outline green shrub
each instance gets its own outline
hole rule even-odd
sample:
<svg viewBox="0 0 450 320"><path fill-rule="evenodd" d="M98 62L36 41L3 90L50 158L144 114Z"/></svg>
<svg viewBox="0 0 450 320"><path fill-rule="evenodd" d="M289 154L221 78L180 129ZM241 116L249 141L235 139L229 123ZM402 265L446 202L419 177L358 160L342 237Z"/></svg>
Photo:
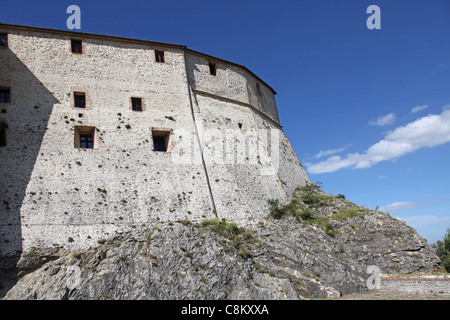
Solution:
<svg viewBox="0 0 450 320"><path fill-rule="evenodd" d="M450 273L450 255L448 255L443 259L442 260L442 264L445 270Z"/></svg>
<svg viewBox="0 0 450 320"><path fill-rule="evenodd" d="M305 194L301 196L301 200L306 204L311 206L316 204L318 203L318 199L316 195L310 194Z"/></svg>
<svg viewBox="0 0 450 320"><path fill-rule="evenodd" d="M332 224L328 222L325 226L325 233L330 236L333 237L336 235L335 230L334 232Z"/></svg>
<svg viewBox="0 0 450 320"><path fill-rule="evenodd" d="M329 203L329 201L334 198L322 192L319 186L315 184L308 184L304 186L297 188L296 191L300 192L298 200L309 206L313 208L323 206Z"/></svg>
<svg viewBox="0 0 450 320"><path fill-rule="evenodd" d="M235 222L230 222L222 221L216 218L212 219L205 219L197 226L204 230L209 230L217 233L229 240L223 243L226 252L230 253L234 250L237 250L237 254L242 257L247 257L251 255L250 251L248 246L253 243L256 243L250 231L246 231L243 227L239 227Z"/></svg>
<svg viewBox="0 0 450 320"><path fill-rule="evenodd" d="M310 211L307 209L303 209L305 210L300 211L299 216L302 220L307 220L312 219L314 214Z"/></svg>
<svg viewBox="0 0 450 320"><path fill-rule="evenodd" d="M187 226L192 225L192 222L188 220L182 219L176 220L177 223L181 223L182 225Z"/></svg>
<svg viewBox="0 0 450 320"><path fill-rule="evenodd" d="M239 230L239 228L235 222L230 222L225 225L225 229L232 233L237 233Z"/></svg>
<svg viewBox="0 0 450 320"><path fill-rule="evenodd" d="M283 216L283 213L280 207L279 206L279 200L277 199L270 199L267 201L270 206L270 209L269 214L272 218L279 219Z"/></svg>
<svg viewBox="0 0 450 320"><path fill-rule="evenodd" d="M361 213L359 208L353 208L345 211L340 212L332 217L334 218L332 219L339 220L345 220L352 217L357 216L363 215L363 213Z"/></svg>
<svg viewBox="0 0 450 320"><path fill-rule="evenodd" d="M450 228L448 228L445 235L444 236L443 240L438 240L433 246L433 247L436 251L436 253L441 260L442 261L442 265L444 268L446 272L450 272Z"/></svg>

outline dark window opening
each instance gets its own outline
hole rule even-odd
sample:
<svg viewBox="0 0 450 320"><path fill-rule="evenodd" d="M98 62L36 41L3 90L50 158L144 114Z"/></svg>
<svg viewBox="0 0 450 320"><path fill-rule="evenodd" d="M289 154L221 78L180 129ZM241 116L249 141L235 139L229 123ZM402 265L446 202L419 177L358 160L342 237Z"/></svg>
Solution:
<svg viewBox="0 0 450 320"><path fill-rule="evenodd" d="M154 151L159 151L166 152L167 150L167 148L166 144L165 137L161 136L155 136L153 137Z"/></svg>
<svg viewBox="0 0 450 320"><path fill-rule="evenodd" d="M164 63L165 62L164 55L164 51L155 51L155 61L160 63Z"/></svg>
<svg viewBox="0 0 450 320"><path fill-rule="evenodd" d="M238 126L241 130L242 128L242 123L238 123Z"/></svg>
<svg viewBox="0 0 450 320"><path fill-rule="evenodd" d="M259 95L263 95L262 94L261 88L259 84L256 84L257 91Z"/></svg>
<svg viewBox="0 0 450 320"><path fill-rule="evenodd" d="M82 54L82 41L80 40L71 40L71 47L72 53L78 54Z"/></svg>
<svg viewBox="0 0 450 320"><path fill-rule="evenodd" d="M217 69L215 64L213 63L209 63L209 71L211 75L216 76Z"/></svg>
<svg viewBox="0 0 450 320"><path fill-rule="evenodd" d="M10 103L10 89L8 88L0 88L0 103Z"/></svg>
<svg viewBox="0 0 450 320"><path fill-rule="evenodd" d="M169 143L170 131L171 130L152 130L152 136L154 151L167 152Z"/></svg>
<svg viewBox="0 0 450 320"><path fill-rule="evenodd" d="M76 92L75 94L74 92L74 104L76 108L86 108L86 97L85 93L80 92Z"/></svg>
<svg viewBox="0 0 450 320"><path fill-rule="evenodd" d="M94 139L92 134L84 134L80 135L80 148L84 148L91 149L94 147Z"/></svg>
<svg viewBox="0 0 450 320"><path fill-rule="evenodd" d="M6 34L0 34L0 47L8 47L8 35Z"/></svg>
<svg viewBox="0 0 450 320"><path fill-rule="evenodd" d="M142 98L136 98L132 97L131 99L132 105L132 110L135 111L143 111L142 104Z"/></svg>
<svg viewBox="0 0 450 320"><path fill-rule="evenodd" d="M0 147L5 147L7 146L6 139L6 129L4 128L0 128Z"/></svg>

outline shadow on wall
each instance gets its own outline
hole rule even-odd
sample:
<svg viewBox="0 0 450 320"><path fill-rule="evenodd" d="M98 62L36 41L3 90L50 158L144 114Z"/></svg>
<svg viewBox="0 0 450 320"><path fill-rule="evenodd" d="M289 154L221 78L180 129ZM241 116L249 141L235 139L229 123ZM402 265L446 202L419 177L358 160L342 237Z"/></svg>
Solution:
<svg viewBox="0 0 450 320"><path fill-rule="evenodd" d="M0 87L4 90L10 90L10 103L0 103L0 121L3 125L3 142L0 148L0 283L1 279L1 271L13 267L22 251L22 239L20 214L22 204L26 196L26 191L41 145L53 106L58 102L54 95L46 88L17 56L8 48L0 48Z"/></svg>

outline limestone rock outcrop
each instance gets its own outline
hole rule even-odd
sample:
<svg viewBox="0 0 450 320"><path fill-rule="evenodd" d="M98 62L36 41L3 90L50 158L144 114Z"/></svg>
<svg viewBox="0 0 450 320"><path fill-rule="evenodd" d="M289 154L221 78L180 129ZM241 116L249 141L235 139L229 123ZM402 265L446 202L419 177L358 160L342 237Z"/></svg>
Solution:
<svg viewBox="0 0 450 320"><path fill-rule="evenodd" d="M307 186L297 190L290 204L283 206L272 205L271 213L254 225L243 228L232 222L209 219L196 224L186 220L170 222L156 221L152 225L136 227L135 231L113 235L108 239L98 239L98 247L76 252L61 248L35 249L23 255L17 265L24 275L6 295L5 299L218 299L294 299L339 296L352 293L367 291L368 266L375 266L384 274L427 272L439 267L440 261L431 247L416 231L402 222L384 213L359 207L342 197L335 197L327 195L314 186Z"/></svg>

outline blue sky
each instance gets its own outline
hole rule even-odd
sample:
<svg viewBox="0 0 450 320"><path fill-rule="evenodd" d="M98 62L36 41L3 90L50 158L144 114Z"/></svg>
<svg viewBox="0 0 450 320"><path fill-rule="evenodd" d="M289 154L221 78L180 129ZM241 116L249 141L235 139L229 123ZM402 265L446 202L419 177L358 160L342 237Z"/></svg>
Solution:
<svg viewBox="0 0 450 320"><path fill-rule="evenodd" d="M450 222L450 0L340 0L288 0L167 1L28 1L3 1L0 13L1 22L60 29L66 29L67 7L73 3L81 7L81 31L180 44L199 51L247 66L277 91L276 98L282 125L312 181L322 181L324 191L333 194L345 194L347 199L370 208L378 207L407 222L431 243L442 238ZM381 10L381 29L369 30L365 23L370 16L366 11L369 5L378 5Z"/></svg>

